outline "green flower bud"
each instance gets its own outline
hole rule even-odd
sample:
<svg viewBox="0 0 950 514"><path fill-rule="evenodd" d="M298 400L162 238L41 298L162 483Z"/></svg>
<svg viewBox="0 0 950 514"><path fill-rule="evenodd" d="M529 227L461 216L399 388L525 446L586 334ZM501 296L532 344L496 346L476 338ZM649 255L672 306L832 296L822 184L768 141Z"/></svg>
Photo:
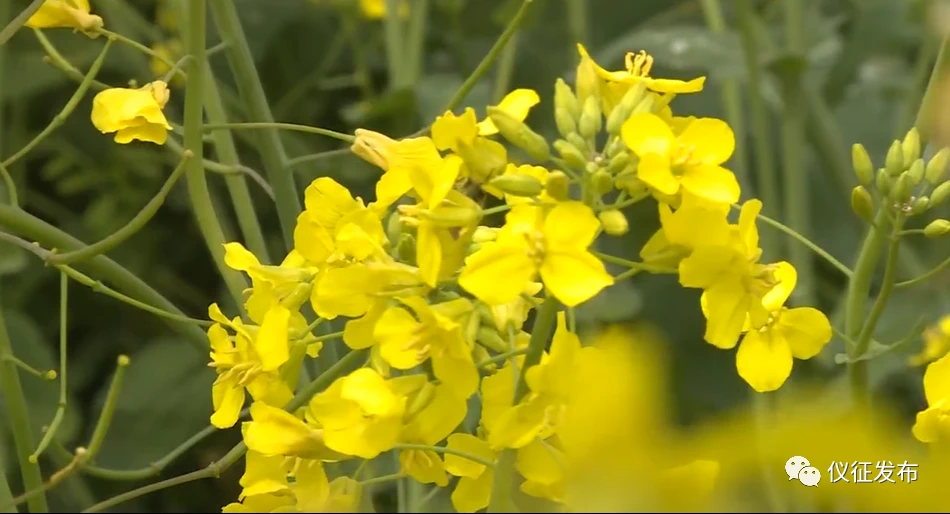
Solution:
<svg viewBox="0 0 950 514"><path fill-rule="evenodd" d="M498 369L497 363L487 360L492 357L482 345L475 345L472 348L472 355L475 362L480 363L484 362L480 369L489 374L494 374Z"/></svg>
<svg viewBox="0 0 950 514"><path fill-rule="evenodd" d="M599 169L592 175L591 182L592 188L595 194L599 195L603 195L614 189L614 180L612 175L603 169Z"/></svg>
<svg viewBox="0 0 950 514"><path fill-rule="evenodd" d="M885 169L879 169L876 179L876 187L881 194L887 195L890 191L892 187L892 179L887 173Z"/></svg>
<svg viewBox="0 0 950 514"><path fill-rule="evenodd" d="M576 146L564 140L556 140L554 143L554 147L563 159L572 167L576 169L584 169L589 160L578 150Z"/></svg>
<svg viewBox="0 0 950 514"><path fill-rule="evenodd" d="M933 156L927 164L925 171L925 177L928 182L934 185L938 184L941 180L947 167L948 159L950 156L950 148L943 148Z"/></svg>
<svg viewBox="0 0 950 514"><path fill-rule="evenodd" d="M922 196L915 199L911 206L911 215L917 215L922 214L928 210L930 205L930 199L926 196Z"/></svg>
<svg viewBox="0 0 950 514"><path fill-rule="evenodd" d="M624 152L628 152L629 150L622 138L618 136L610 138L606 146L604 153L607 157L611 158L620 153Z"/></svg>
<svg viewBox="0 0 950 514"><path fill-rule="evenodd" d="M928 224L924 229L924 235L929 238L935 238L943 236L950 232L950 221L943 219L937 219Z"/></svg>
<svg viewBox="0 0 950 514"><path fill-rule="evenodd" d="M606 233L612 236L621 236L627 233L629 229L628 221L626 217L621 211L615 209L611 209L600 212L598 217Z"/></svg>
<svg viewBox="0 0 950 514"><path fill-rule="evenodd" d="M610 173L615 174L619 174L627 165L630 161L630 154L627 150L619 153L612 157L608 164L607 168Z"/></svg>
<svg viewBox="0 0 950 514"><path fill-rule="evenodd" d="M896 176L905 170L905 164L903 160L903 152L901 143L898 141L894 141L888 150L885 161L885 169L890 177Z"/></svg>
<svg viewBox="0 0 950 514"><path fill-rule="evenodd" d="M852 147L852 162L853 168L860 184L865 186L870 184L874 179L873 165L869 156L865 148L860 144L854 144Z"/></svg>
<svg viewBox="0 0 950 514"><path fill-rule="evenodd" d="M544 137L530 129L527 125L513 117L503 110L496 107L488 106L487 111L490 118L496 126L503 137L511 143L525 151L531 157L539 161L546 161L550 156L550 148Z"/></svg>
<svg viewBox="0 0 950 514"><path fill-rule="evenodd" d="M461 141L456 149L458 154L462 157L469 171L470 178L477 183L482 183L494 176L503 172L507 165L505 148L502 143L485 138L476 138L472 143Z"/></svg>
<svg viewBox="0 0 950 514"><path fill-rule="evenodd" d="M569 197L569 193L570 179L562 172L558 170L550 172L545 183L545 192L557 201L566 201Z"/></svg>
<svg viewBox="0 0 950 514"><path fill-rule="evenodd" d="M599 101L600 99L600 81L595 68L595 63L589 58L582 58L577 67L575 82L575 89L578 101L581 107L588 97L592 97Z"/></svg>
<svg viewBox="0 0 950 514"><path fill-rule="evenodd" d="M576 148L584 157L587 162L591 156L592 150L587 143L587 141L578 133L573 133L566 138L568 142Z"/></svg>
<svg viewBox="0 0 950 514"><path fill-rule="evenodd" d="M906 173L902 173L896 181L888 197L895 202L901 204L907 203L911 198L913 191L913 187L910 176Z"/></svg>
<svg viewBox="0 0 950 514"><path fill-rule="evenodd" d="M923 159L917 158L919 159L914 160L909 169L905 172L909 178L910 183L912 187L916 187L923 179L925 170L925 165Z"/></svg>
<svg viewBox="0 0 950 514"><path fill-rule="evenodd" d="M544 188L541 182L536 177L522 173L508 173L497 177L491 180L489 184L497 188L507 194L524 197L535 197L541 194Z"/></svg>
<svg viewBox="0 0 950 514"><path fill-rule="evenodd" d="M903 162L908 163L912 162L921 157L921 145L919 133L916 128L912 128L906 135L901 144L902 146Z"/></svg>
<svg viewBox="0 0 950 514"><path fill-rule="evenodd" d="M852 190L851 197L851 205L852 209L859 218L870 223L874 217L874 209L873 200L870 194L866 188L859 185Z"/></svg>
<svg viewBox="0 0 950 514"><path fill-rule="evenodd" d="M602 128L602 115L600 107L600 102L595 97L589 97L584 101L582 112L578 124L578 131L583 138L590 139L595 138Z"/></svg>
<svg viewBox="0 0 950 514"><path fill-rule="evenodd" d="M634 109L642 100L646 90L646 83L641 81L632 87L625 93L620 102L610 113L607 119L606 129L609 134L614 135L619 135L623 124L630 116Z"/></svg>
<svg viewBox="0 0 950 514"><path fill-rule="evenodd" d="M508 351L508 344L498 333L494 328L490 328L485 326L480 326L477 332L477 343L489 349L499 352L504 352Z"/></svg>
<svg viewBox="0 0 950 514"><path fill-rule="evenodd" d="M555 120L558 131L564 137L566 137L577 132L577 124L574 118L564 109L555 107Z"/></svg>
<svg viewBox="0 0 950 514"><path fill-rule="evenodd" d="M403 225L399 211L394 211L387 220L387 239L390 241L398 241L403 231Z"/></svg>
<svg viewBox="0 0 950 514"><path fill-rule="evenodd" d="M555 108L566 112L575 120L579 118L581 109L577 98L567 83L563 79L558 78L555 84L554 102Z"/></svg>
<svg viewBox="0 0 950 514"><path fill-rule="evenodd" d="M936 207L944 203L950 196L950 182L946 182L936 187L932 192L930 196L930 207Z"/></svg>
<svg viewBox="0 0 950 514"><path fill-rule="evenodd" d="M652 95L643 98L636 106L631 112L631 116L642 113L648 113L652 112L654 107L655 101L655 97Z"/></svg>
<svg viewBox="0 0 950 514"><path fill-rule="evenodd" d="M403 233L400 238L396 247L396 256L404 262L415 262L415 239L411 234Z"/></svg>

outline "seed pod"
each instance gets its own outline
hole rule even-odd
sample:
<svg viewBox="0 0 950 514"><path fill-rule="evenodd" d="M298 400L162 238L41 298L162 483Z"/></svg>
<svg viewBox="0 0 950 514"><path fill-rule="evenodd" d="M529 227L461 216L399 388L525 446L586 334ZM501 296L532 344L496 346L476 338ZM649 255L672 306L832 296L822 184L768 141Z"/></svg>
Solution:
<svg viewBox="0 0 950 514"><path fill-rule="evenodd" d="M615 209L611 209L600 212L598 217L606 233L612 236L621 236L627 233L629 229L628 221L626 217L621 211Z"/></svg>
<svg viewBox="0 0 950 514"><path fill-rule="evenodd" d="M558 140L553 143L555 148L563 159L572 167L578 169L584 169L588 161L580 151L573 145L567 141L563 140Z"/></svg>
<svg viewBox="0 0 950 514"><path fill-rule="evenodd" d="M882 168L878 172L876 179L876 187L881 194L888 195L892 187L892 181L891 177L887 174L886 170Z"/></svg>
<svg viewBox="0 0 950 514"><path fill-rule="evenodd" d="M852 209L859 218L867 222L872 222L874 215L874 209L873 200L870 194L865 187L859 185L852 190L851 197L851 205Z"/></svg>
<svg viewBox="0 0 950 514"><path fill-rule="evenodd" d="M511 143L525 151L530 156L539 161L546 161L550 156L550 148L544 137L530 129L527 125L513 117L502 109L489 106L487 111L490 118L499 130L500 134Z"/></svg>
<svg viewBox="0 0 950 514"><path fill-rule="evenodd" d="M928 224L924 229L924 235L929 238L937 238L945 235L950 232L950 221L943 219L937 219Z"/></svg>
<svg viewBox="0 0 950 514"><path fill-rule="evenodd" d="M549 174L545 184L545 191L549 196L558 201L566 201L569 197L570 180L564 173L558 170L554 170Z"/></svg>
<svg viewBox="0 0 950 514"><path fill-rule="evenodd" d="M602 115L600 107L600 102L595 97L588 97L584 103L580 119L578 123L578 131L582 137L589 140L595 138L602 128Z"/></svg>
<svg viewBox="0 0 950 514"><path fill-rule="evenodd" d="M935 188L932 192L930 196L930 207L936 207L944 203L950 196L950 182L945 182Z"/></svg>
<svg viewBox="0 0 950 514"><path fill-rule="evenodd" d="M916 128L911 128L905 136L905 137L901 144L902 146L903 162L908 163L912 162L921 157L921 145L919 133Z"/></svg>
<svg viewBox="0 0 950 514"><path fill-rule="evenodd" d="M941 180L945 172L950 154L950 148L942 148L932 157L927 164L925 171L925 177L928 182L936 186Z"/></svg>
<svg viewBox="0 0 950 514"><path fill-rule="evenodd" d="M510 195L525 197L535 197L541 194L543 190L543 185L536 177L522 173L507 173L492 179L489 184Z"/></svg>
<svg viewBox="0 0 950 514"><path fill-rule="evenodd" d="M903 159L903 151L900 141L894 141L887 152L885 162L885 170L889 176L895 177L905 170L905 165Z"/></svg>
<svg viewBox="0 0 950 514"><path fill-rule="evenodd" d="M860 184L867 186L874 180L874 176L873 165L869 156L865 148L860 144L854 144L852 147L852 162L853 168Z"/></svg>

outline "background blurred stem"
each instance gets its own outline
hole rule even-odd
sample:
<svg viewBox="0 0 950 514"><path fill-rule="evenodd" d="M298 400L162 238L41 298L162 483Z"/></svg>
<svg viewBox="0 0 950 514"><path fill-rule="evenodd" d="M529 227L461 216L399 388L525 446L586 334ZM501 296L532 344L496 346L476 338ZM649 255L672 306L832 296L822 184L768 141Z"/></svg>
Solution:
<svg viewBox="0 0 950 514"><path fill-rule="evenodd" d="M404 43L405 60L403 64L405 71L402 78L405 82L404 87L411 87L415 85L424 71L424 61L427 25L429 10L429 0L414 0L411 4L410 17L408 28Z"/></svg>
<svg viewBox="0 0 950 514"><path fill-rule="evenodd" d="M496 72L492 97L493 102L499 103L509 91L515 64L517 60L518 39L518 35L516 32L502 51L500 55Z"/></svg>
<svg viewBox="0 0 950 514"><path fill-rule="evenodd" d="M568 32L571 39L568 51L569 55L572 60L576 59L577 51L576 44L580 43L584 45L588 45L588 23L587 0L565 0L566 4L566 11L568 27Z"/></svg>
<svg viewBox="0 0 950 514"><path fill-rule="evenodd" d="M935 64L932 71L915 120L914 125L918 130L922 142L929 143L933 137L935 117L938 113L938 98L940 94L940 83L945 80L950 68L950 35L943 39L940 45Z"/></svg>
<svg viewBox="0 0 950 514"><path fill-rule="evenodd" d="M8 483L5 471L5 466L0 466L0 505L11 505L7 508L0 510L0 512L16 514L18 512L16 506L12 505L13 501L13 496Z"/></svg>
<svg viewBox="0 0 950 514"><path fill-rule="evenodd" d="M780 204L778 186L773 153L771 142L772 138L767 109L762 96L762 76L759 62L760 58L754 30L755 14L751 0L737 0L738 21L748 77L749 100L753 127L753 137L755 144L755 158L756 186L754 190L763 203L763 214L773 218L777 216ZM783 239L776 234L766 231L760 234L761 243L767 262L783 254Z"/></svg>
<svg viewBox="0 0 950 514"><path fill-rule="evenodd" d="M212 256L215 264L238 308L243 311L243 291L247 286L247 282L239 272L231 269L224 263L224 249L225 239L212 204L202 162L204 153L203 134L203 103L205 92L207 58L206 53L206 7L205 0L188 0L187 27L185 43L186 53L194 57L187 62L188 81L186 86L183 122L185 135L183 143L186 151L191 151L192 157L186 163L186 178L189 196L199 229Z"/></svg>
<svg viewBox="0 0 950 514"><path fill-rule="evenodd" d="M736 147L732 157L732 168L743 190L749 190L751 184L747 161L745 120L743 115L741 89L740 83L734 78L724 78L719 80L721 92L721 99L727 121L735 134ZM706 23L711 32L715 34L725 34L727 29L719 0L701 0L701 5Z"/></svg>
<svg viewBox="0 0 950 514"><path fill-rule="evenodd" d="M914 66L913 79L903 105L901 114L898 119L898 125L894 132L894 138L902 138L915 122L915 117L930 75L933 68L933 62L942 46L939 40L930 35L925 35L923 43Z"/></svg>
<svg viewBox="0 0 950 514"><path fill-rule="evenodd" d="M408 68L404 67L405 47L405 40L403 34L403 23L400 17L400 8L401 0L385 0L386 6L386 14L384 22L385 47L390 90L397 90L406 86L404 77Z"/></svg>
<svg viewBox="0 0 950 514"><path fill-rule="evenodd" d="M791 72L783 80L783 89L784 107L781 126L782 138L784 197L785 218L788 225L807 238L810 232L809 200L807 187L808 175L803 165L804 145L804 118L802 96L804 65L799 69ZM810 255L805 248L798 245L792 245L788 247L791 264L798 270L798 284L792 295L798 305L813 305L815 298L814 270ZM781 3L784 9L786 47L789 55L806 62L803 14L803 0L786 0Z"/></svg>
<svg viewBox="0 0 950 514"><path fill-rule="evenodd" d="M24 489L28 491L41 488L44 482L38 463L30 462L30 456L33 452L34 444L27 404L20 381L16 364L10 357L14 356L11 342L4 318L2 298L2 290L0 290L0 384L7 409L8 421L13 437ZM49 512L45 494L33 495L28 501L29 512Z"/></svg>
<svg viewBox="0 0 950 514"><path fill-rule="evenodd" d="M226 52L227 58L249 117L255 122L273 122L274 120L249 47L234 4L231 0L208 0L219 33L228 46ZM276 129L266 129L254 138L261 154L268 181L274 189L278 214L286 250L293 249L293 232L301 206L293 173L284 167L286 155L279 133Z"/></svg>

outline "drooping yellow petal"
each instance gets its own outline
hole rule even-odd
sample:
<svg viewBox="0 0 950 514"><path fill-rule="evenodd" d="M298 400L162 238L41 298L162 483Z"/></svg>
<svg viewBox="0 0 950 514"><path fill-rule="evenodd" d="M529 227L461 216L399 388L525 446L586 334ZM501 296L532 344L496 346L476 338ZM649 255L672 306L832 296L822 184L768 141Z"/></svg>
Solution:
<svg viewBox="0 0 950 514"><path fill-rule="evenodd" d="M682 187L691 193L713 202L724 203L734 203L738 201L740 196L740 187L734 174L728 170L719 166L702 164L703 165L687 165L680 179Z"/></svg>
<svg viewBox="0 0 950 514"><path fill-rule="evenodd" d="M234 425L239 418L245 399L245 394L244 387L231 380L226 379L224 375L220 375L212 387L212 396L214 412L210 419L211 424L220 429L228 428Z"/></svg>
<svg viewBox="0 0 950 514"><path fill-rule="evenodd" d="M501 110L518 121L525 121L531 108L540 102L540 97L534 90L528 89L517 89L507 94L497 106ZM499 131L490 118L487 118L478 124L478 135L485 136L496 134Z"/></svg>
<svg viewBox="0 0 950 514"><path fill-rule="evenodd" d="M260 357L263 371L275 371L289 359L288 331L290 315L290 311L284 306L276 305L266 313L255 342L255 349Z"/></svg>
<svg viewBox="0 0 950 514"><path fill-rule="evenodd" d="M754 330L747 333L740 344L736 357L736 362L738 373L753 389L760 393L770 392L779 389L791 374L793 363L792 352L784 338L778 337L770 330Z"/></svg>
<svg viewBox="0 0 950 514"><path fill-rule="evenodd" d="M540 271L542 281L563 304L570 307L578 305L592 298L605 288L615 283L613 277L606 272L603 262L588 251L570 251L558 249L549 249L546 253Z"/></svg>
<svg viewBox="0 0 950 514"><path fill-rule="evenodd" d="M462 433L456 433L449 436L447 442L447 447L462 452L480 457L487 461L494 461L494 453L485 441L470 434ZM447 471L454 476L472 478L476 478L484 474L488 468L485 465L457 455L446 453L445 458L445 466Z"/></svg>
<svg viewBox="0 0 950 514"><path fill-rule="evenodd" d="M490 305L506 304L515 300L532 280L536 272L535 264L527 254L525 246L502 244L498 241L485 244L477 251L465 259L465 266L460 274L458 282L460 286L480 300ZM504 281L498 278L504 276Z"/></svg>
<svg viewBox="0 0 950 514"><path fill-rule="evenodd" d="M946 399L950 399L950 356L945 356L928 365L924 375L923 386L926 399L929 405L933 406Z"/></svg>
<svg viewBox="0 0 950 514"><path fill-rule="evenodd" d="M456 510L461 513L466 513L475 512L488 506L490 502L494 474L492 470L487 470L477 478L472 478L464 477L459 480L451 496L452 503Z"/></svg>
<svg viewBox="0 0 950 514"><path fill-rule="evenodd" d="M735 137L733 131L725 121L713 118L698 118L687 125L685 129L679 137L679 142L683 145L692 149L691 161L709 165L717 166L727 161L735 150Z"/></svg>
<svg viewBox="0 0 950 514"><path fill-rule="evenodd" d="M831 325L825 314L815 308L801 307L786 310L780 313L780 317L774 328L787 342L795 358L802 359L809 359L817 355L831 339L833 334Z"/></svg>
<svg viewBox="0 0 950 514"><path fill-rule="evenodd" d="M594 240L600 228L600 223L590 207L580 202L571 201L557 204L545 217L543 232L547 248L564 248L587 249Z"/></svg>

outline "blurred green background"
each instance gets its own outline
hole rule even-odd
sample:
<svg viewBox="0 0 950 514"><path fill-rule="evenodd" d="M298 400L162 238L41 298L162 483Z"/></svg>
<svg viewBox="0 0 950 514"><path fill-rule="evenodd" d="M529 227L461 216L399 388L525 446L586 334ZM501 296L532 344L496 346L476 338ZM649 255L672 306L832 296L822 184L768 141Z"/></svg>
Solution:
<svg viewBox="0 0 950 514"><path fill-rule="evenodd" d="M422 75L410 90L389 88L382 22L361 18L354 1L235 0L276 120L349 132L364 126L400 138L430 123L496 40L521 0L430 0ZM851 143L862 142L879 165L891 141L910 128L940 42L931 2L908 0L804 0L807 53L803 68L808 139L798 148L808 177L809 237L849 266L865 229L849 207ZM556 77L572 80L578 56L574 41L583 41L596 60L608 69L622 69L624 53L644 49L656 58L653 76L708 77L703 93L678 97L672 105L678 115L724 117L722 86L731 83L740 87L745 132L738 134L747 169L732 159L746 199L756 196L755 155L749 109L748 72L732 0L721 1L727 30L709 30L701 2L694 0L535 0L508 61L505 56L466 99L480 113L510 88L537 89L543 100L527 120L533 128L554 138L551 100ZM208 355L197 352L159 319L72 282L69 301L69 407L58 438L69 450L89 440L120 353L132 357L113 423L97 463L108 468L135 469L145 466L209 424L213 371L206 367ZM94 129L89 120L91 93L61 127L12 169L22 206L30 213L90 244L123 226L158 191L178 157L169 149L145 144L117 145ZM748 401L749 389L736 375L733 352L719 351L702 341L703 323L697 292L680 288L673 277L641 275L610 288L578 312L581 323L644 322L657 326L669 341L674 372L672 388L682 423L691 423ZM109 255L191 315L204 318L212 301L236 313L196 228L182 181L150 224ZM0 154L10 155L45 127L72 95L77 85L43 60L44 51L26 28L5 45L0 90ZM29 254L0 242L2 304L17 356L40 370L58 367L58 274ZM791 67L782 50L783 23L780 1L759 1L755 30L771 146L778 169L782 161L779 127L784 115L779 77ZM122 506L133 512L215 511L237 498L241 464L216 481L201 481L149 495ZM903 337L923 315L929 322L950 308L949 273L912 290L899 290L879 327L878 339L889 342ZM174 31L158 23L160 4L175 0L90 0L109 29L148 45L174 39ZM873 362L872 377L878 397L892 400L909 421L921 405L920 372L905 368L906 354L893 353ZM370 201L379 171L344 151L295 168L300 192L315 177L331 176ZM76 475L47 495L55 511L77 510L146 482L123 483ZM629 236L599 241L600 250L633 259L657 226L655 203L647 200L632 210ZM113 85L154 80L148 56L115 44L98 79ZM237 428L217 433L162 472L163 479L203 467L225 453L240 438ZM834 396L843 371L833 360L844 344L837 338L818 359L796 363L791 382L822 378ZM37 439L56 409L57 384L22 375ZM913 277L943 259L950 249L946 242L919 239L902 256L901 278ZM72 64L87 70L102 44L66 30L49 30L47 35ZM815 257L817 305L835 320L845 277ZM249 181L274 262L284 257L274 204L259 186ZM230 119L248 122L222 54L211 60ZM282 133L290 157L341 148L337 141L306 134ZM221 174L207 174L228 240L241 240ZM0 422L0 454L15 492L22 491L6 422ZM262 169L250 131L237 131L243 165ZM173 85L168 118L180 121L184 93ZM46 477L65 464L50 450L40 461ZM390 510L389 489L377 489L377 509ZM8 20L28 2L0 0L9 7ZM818 118L830 121L831 133L815 129ZM919 349L919 336L905 350ZM937 215L950 218L947 205Z"/></svg>

